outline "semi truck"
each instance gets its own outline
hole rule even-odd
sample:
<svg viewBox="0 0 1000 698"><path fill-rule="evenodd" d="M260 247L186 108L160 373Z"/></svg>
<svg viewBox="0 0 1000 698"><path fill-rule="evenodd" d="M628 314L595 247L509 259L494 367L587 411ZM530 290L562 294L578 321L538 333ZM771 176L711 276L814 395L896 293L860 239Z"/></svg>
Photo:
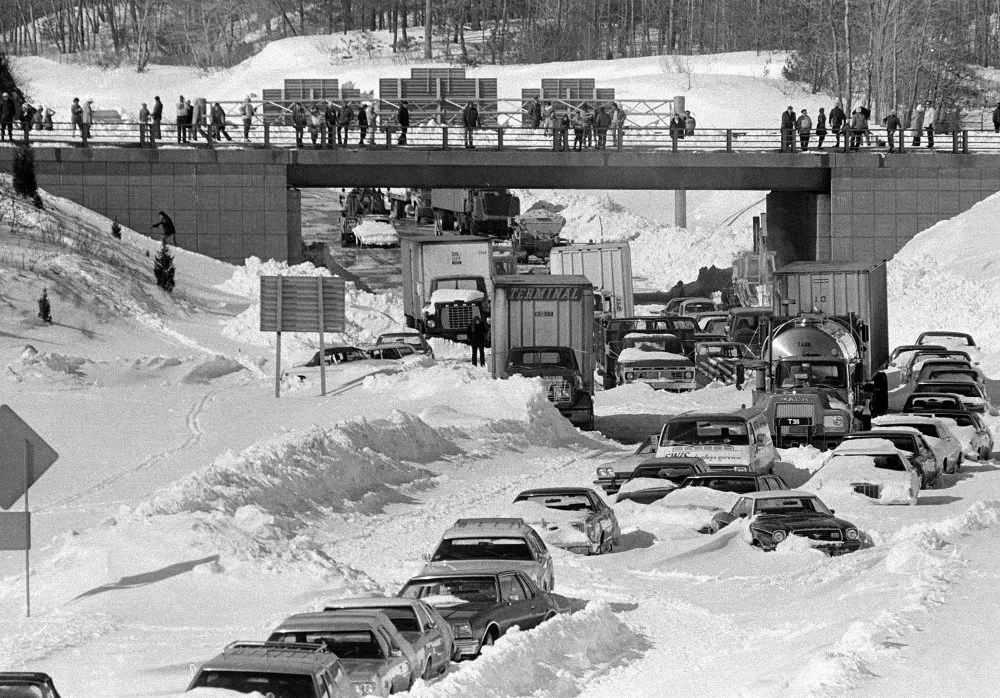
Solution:
<svg viewBox="0 0 1000 698"><path fill-rule="evenodd" d="M436 226L440 232L455 230L465 234L510 238L514 224L514 218L520 214L520 199L504 189L489 190L485 189L432 189L431 194L431 206L434 213Z"/></svg>
<svg viewBox="0 0 1000 698"><path fill-rule="evenodd" d="M811 444L823 449L835 447L848 432L869 426L872 417L884 411L885 402L884 387L876 389L875 373L888 357L886 271L884 262L874 265L833 262L797 262L775 271L774 312L780 319L775 321L762 348L761 357L764 370L758 371L756 395L765 402L773 437L783 446Z"/></svg>
<svg viewBox="0 0 1000 698"><path fill-rule="evenodd" d="M392 216L397 219L413 220L417 222L425 221L429 223L434 221L434 213L431 203L431 189L406 188L404 189L389 189L389 206Z"/></svg>
<svg viewBox="0 0 1000 698"><path fill-rule="evenodd" d="M490 314L491 281L493 260L491 240L482 238L451 236L420 236L401 238L401 261L403 284L404 313L408 327L415 328L427 335L446 338L461 342L468 341L467 328L476 315L486 320Z"/></svg>
<svg viewBox="0 0 1000 698"><path fill-rule="evenodd" d="M593 343L593 286L587 278L579 275L552 276L532 275L507 275L494 278L495 293L491 323L491 371L494 378L508 378L514 375L540 378L545 388L547 396L557 409L575 425L588 430L593 429L594 358Z"/></svg>
<svg viewBox="0 0 1000 698"><path fill-rule="evenodd" d="M552 250L550 254L550 270L553 275L583 275L591 281L595 288L595 311L601 316L616 318L633 315L633 285L630 248L628 242L593 244L575 244Z"/></svg>

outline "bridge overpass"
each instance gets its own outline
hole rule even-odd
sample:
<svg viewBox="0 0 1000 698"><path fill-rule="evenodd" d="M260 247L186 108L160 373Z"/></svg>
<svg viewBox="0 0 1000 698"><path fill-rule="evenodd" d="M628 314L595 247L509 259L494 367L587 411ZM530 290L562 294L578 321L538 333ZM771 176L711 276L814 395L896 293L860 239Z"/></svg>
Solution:
<svg viewBox="0 0 1000 698"><path fill-rule="evenodd" d="M1000 155L912 152L887 156L880 153L837 153L614 151L555 152L547 150L335 149L331 150L72 147L35 146L34 150L39 187L99 212L141 232L148 231L160 209L169 212L177 225L179 246L237 264L250 255L295 261L300 259L299 189L313 187L387 186L669 190L766 190L770 245L777 253L779 264L805 259L867 261L889 258L919 231L965 210L1000 189ZM9 172L14 149L0 148L0 167Z"/></svg>

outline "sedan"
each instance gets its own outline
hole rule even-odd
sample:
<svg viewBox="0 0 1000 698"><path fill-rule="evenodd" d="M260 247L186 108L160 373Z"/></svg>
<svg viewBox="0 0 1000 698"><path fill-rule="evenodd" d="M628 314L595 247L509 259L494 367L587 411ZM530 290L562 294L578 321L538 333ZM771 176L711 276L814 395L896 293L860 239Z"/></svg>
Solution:
<svg viewBox="0 0 1000 698"><path fill-rule="evenodd" d="M700 457L666 457L646 460L635 468L631 476L619 489L616 502L631 501L641 504L648 504L660 500L691 476L707 473L711 470Z"/></svg>
<svg viewBox="0 0 1000 698"><path fill-rule="evenodd" d="M401 360L406 357L415 355L415 351L411 346L400 343L386 343L378 345L363 348L369 359L378 360Z"/></svg>
<svg viewBox="0 0 1000 698"><path fill-rule="evenodd" d="M624 482L630 479L634 470L637 465L654 457L659 442L659 432L648 436L638 444L632 453L616 460L606 466L598 467L597 472L598 479L593 482L598 485L608 494L616 494Z"/></svg>
<svg viewBox="0 0 1000 698"><path fill-rule="evenodd" d="M326 347L324 350L325 366L337 366L349 363L368 360L368 355L358 347L349 345ZM320 358L320 352L317 351L309 361L295 366L283 372L283 376L287 378L296 377L301 380L311 375L318 375L321 369Z"/></svg>
<svg viewBox="0 0 1000 698"><path fill-rule="evenodd" d="M392 343L390 344L402 343L411 347L414 352L434 358L433 350L424 335L414 330L406 331L385 333L379 336L376 341L377 345Z"/></svg>
<svg viewBox="0 0 1000 698"><path fill-rule="evenodd" d="M916 383L913 395L929 393L946 393L958 395L961 399L962 405L968 410L981 413L988 412L995 416L999 413L990 401L980 384L963 380L954 381L950 380L927 380Z"/></svg>
<svg viewBox="0 0 1000 698"><path fill-rule="evenodd" d="M913 428L923 435L941 463L943 472L950 474L960 471L963 458L963 448L961 443L952 432L947 423L943 420L923 414L905 414L897 414L885 415L873 418L872 422L874 430L902 428Z"/></svg>
<svg viewBox="0 0 1000 698"><path fill-rule="evenodd" d="M323 611L349 613L356 610L367 611L380 611L386 615L403 638L409 642L417 656L419 666L423 667L422 678L428 680L445 672L451 660L457 657L452 628L433 607L420 600L395 597L362 597L337 600L326 605Z"/></svg>
<svg viewBox="0 0 1000 698"><path fill-rule="evenodd" d="M548 543L578 554L598 554L612 551L620 544L621 533L617 517L609 505L593 489L576 487L562 488L545 488L526 490L516 496L514 503L526 502L525 511L518 512L527 523L537 530ZM533 506L538 507L533 511L528 510Z"/></svg>
<svg viewBox="0 0 1000 698"><path fill-rule="evenodd" d="M749 533L751 544L766 551L773 550L791 534L815 541L812 546L830 555L842 554L857 551L861 546L861 536L858 528L848 521L835 517L833 512L814 494L796 490L788 490L781 492L772 491L750 493L741 497L729 512L716 513L710 524L701 531L714 533L740 518L749 518Z"/></svg>
<svg viewBox="0 0 1000 698"><path fill-rule="evenodd" d="M490 646L511 628L516 626L523 630L531 629L560 613L568 611L567 599L539 589L528 576L519 571L500 571L450 574L441 573L418 576L408 581L398 594L404 598L421 599L433 606L451 625L460 657L476 658L484 646Z"/></svg>
<svg viewBox="0 0 1000 698"><path fill-rule="evenodd" d="M0 696L10 696L14 698L60 698L60 694L56 689L51 678L48 674L40 672L30 672L2 671L0 675Z"/></svg>
<svg viewBox="0 0 1000 698"><path fill-rule="evenodd" d="M704 487L718 491L742 494L759 491L788 490L787 484L778 475L753 473L742 471L713 470L712 472L688 477L681 483L681 487Z"/></svg>
<svg viewBox="0 0 1000 698"><path fill-rule="evenodd" d="M953 434L962 444L964 455L969 458L987 460L992 457L994 442L991 430L986 425L978 414L962 410L934 410L933 412L919 413L928 416L941 418L946 423Z"/></svg>
<svg viewBox="0 0 1000 698"><path fill-rule="evenodd" d="M916 340L916 345L933 344L942 344L948 346L977 347L975 341L971 335L967 333L948 331L927 331L921 333Z"/></svg>
<svg viewBox="0 0 1000 698"><path fill-rule="evenodd" d="M868 438L842 442L806 484L807 489L821 491L844 488L888 504L905 503L912 505L917 504L921 482L921 473L911 462L910 454L895 447L892 442L881 438Z"/></svg>
<svg viewBox="0 0 1000 698"><path fill-rule="evenodd" d="M884 439L889 441L898 449L911 455L910 460L920 472L922 489L940 485L940 476L945 470L945 461L932 447L925 437L916 429L903 426L873 425L872 431L855 432L845 435L844 442L861 439Z"/></svg>

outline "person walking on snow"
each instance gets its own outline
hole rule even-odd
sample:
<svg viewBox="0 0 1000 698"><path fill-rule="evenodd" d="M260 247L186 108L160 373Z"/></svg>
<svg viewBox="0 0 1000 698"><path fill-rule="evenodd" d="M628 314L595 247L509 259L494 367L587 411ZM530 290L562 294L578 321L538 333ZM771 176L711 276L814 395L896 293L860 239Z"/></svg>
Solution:
<svg viewBox="0 0 1000 698"><path fill-rule="evenodd" d="M174 224L170 216L162 210L158 212L159 221L150 228L161 228L162 232L162 241L165 245L168 241L176 245L176 233Z"/></svg>
<svg viewBox="0 0 1000 698"><path fill-rule="evenodd" d="M479 365L485 366L485 349L486 341L489 331L488 326L478 314L470 323L467 329L472 352L472 362L474 366L477 365L477 354L479 361Z"/></svg>
<svg viewBox="0 0 1000 698"><path fill-rule="evenodd" d="M808 151L808 147L812 128L812 121L808 114L806 109L802 109L799 117L796 122L796 127L798 131L802 151Z"/></svg>
<svg viewBox="0 0 1000 698"><path fill-rule="evenodd" d="M934 146L934 133L936 118L936 112L932 102L928 99L924 114L924 127L926 132L928 144L927 145L928 149L932 149Z"/></svg>

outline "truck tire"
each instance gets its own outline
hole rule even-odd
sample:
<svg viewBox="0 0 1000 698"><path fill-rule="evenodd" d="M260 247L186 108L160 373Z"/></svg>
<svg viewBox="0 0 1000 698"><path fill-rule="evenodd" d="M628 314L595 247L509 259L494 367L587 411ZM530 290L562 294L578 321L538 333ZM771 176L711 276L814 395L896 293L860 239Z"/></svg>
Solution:
<svg viewBox="0 0 1000 698"><path fill-rule="evenodd" d="M603 381L603 389L608 390L613 389L616 385L616 379L615 374L611 372L605 371L602 377Z"/></svg>
<svg viewBox="0 0 1000 698"><path fill-rule="evenodd" d="M416 323L415 319L411 316L407 315L405 318L405 323L408 328L412 329L416 329Z"/></svg>

